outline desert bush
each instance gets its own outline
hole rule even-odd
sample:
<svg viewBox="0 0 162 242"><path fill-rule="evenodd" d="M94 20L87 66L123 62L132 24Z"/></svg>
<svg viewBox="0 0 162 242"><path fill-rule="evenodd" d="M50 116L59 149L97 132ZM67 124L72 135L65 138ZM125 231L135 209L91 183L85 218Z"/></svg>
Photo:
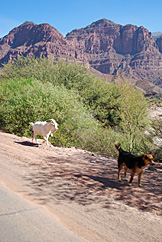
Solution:
<svg viewBox="0 0 162 242"><path fill-rule="evenodd" d="M105 82L99 79L93 79L93 82L87 87L89 88L82 88L79 92L83 99L84 103L92 109L94 117L102 123L103 127L109 127L109 126L113 127L118 125L120 121L119 112L119 107L120 105L119 100L120 94L117 86L116 85Z"/></svg>
<svg viewBox="0 0 162 242"><path fill-rule="evenodd" d="M120 94L120 105L119 110L120 122L118 128L118 129L122 135L120 139L122 141L124 148L128 151L133 152L137 154L151 150L150 149L150 144L151 146L150 140L148 140L145 134L146 130L149 130L150 128L151 123L149 118L148 117L149 112L148 109L148 102L140 91L133 88L132 88L128 82L124 82L119 85L118 86Z"/></svg>
<svg viewBox="0 0 162 242"><path fill-rule="evenodd" d="M3 65L3 71L1 74L1 79L7 79L24 78L28 79L32 77L33 78L42 81L43 83L51 81L53 81L53 78L55 78L55 73L56 75L57 70L55 70L56 65L54 63L56 62L53 60L50 61L46 58L35 58L34 56L29 58L27 57L20 56L19 58L9 62L8 63Z"/></svg>

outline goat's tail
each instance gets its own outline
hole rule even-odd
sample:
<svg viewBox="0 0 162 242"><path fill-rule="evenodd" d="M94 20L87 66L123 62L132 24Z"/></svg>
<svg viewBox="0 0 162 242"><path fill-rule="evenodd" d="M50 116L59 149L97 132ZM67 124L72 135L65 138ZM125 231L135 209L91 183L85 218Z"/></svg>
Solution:
<svg viewBox="0 0 162 242"><path fill-rule="evenodd" d="M118 152L120 152L121 146L120 147L120 142L116 141L118 142L115 142L115 147Z"/></svg>
<svg viewBox="0 0 162 242"><path fill-rule="evenodd" d="M34 123L30 122L29 125L31 125L33 128Z"/></svg>

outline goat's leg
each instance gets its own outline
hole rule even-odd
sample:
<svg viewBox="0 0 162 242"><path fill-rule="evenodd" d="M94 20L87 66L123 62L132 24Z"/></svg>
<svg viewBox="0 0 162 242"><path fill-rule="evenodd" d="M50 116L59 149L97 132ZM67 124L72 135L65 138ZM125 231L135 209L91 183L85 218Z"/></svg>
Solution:
<svg viewBox="0 0 162 242"><path fill-rule="evenodd" d="M38 143L37 136L36 134L35 138L35 142Z"/></svg>
<svg viewBox="0 0 162 242"><path fill-rule="evenodd" d="M46 142L48 146L48 137L44 136L43 135L44 140L43 143L45 143Z"/></svg>
<svg viewBox="0 0 162 242"><path fill-rule="evenodd" d="M32 140L34 143L34 139L37 144L37 134L34 132Z"/></svg>

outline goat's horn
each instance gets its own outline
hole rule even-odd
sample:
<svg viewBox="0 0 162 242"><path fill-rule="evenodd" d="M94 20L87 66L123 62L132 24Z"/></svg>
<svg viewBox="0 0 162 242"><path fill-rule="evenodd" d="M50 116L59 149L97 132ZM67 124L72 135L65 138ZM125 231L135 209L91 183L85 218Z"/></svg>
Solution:
<svg viewBox="0 0 162 242"><path fill-rule="evenodd" d="M52 121L50 122L54 123L54 119L50 119L46 120L46 122L48 121Z"/></svg>

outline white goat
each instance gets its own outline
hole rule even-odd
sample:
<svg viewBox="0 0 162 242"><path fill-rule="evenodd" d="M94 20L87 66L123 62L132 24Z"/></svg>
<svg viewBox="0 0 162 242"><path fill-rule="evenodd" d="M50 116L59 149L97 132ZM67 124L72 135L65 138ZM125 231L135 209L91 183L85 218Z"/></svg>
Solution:
<svg viewBox="0 0 162 242"><path fill-rule="evenodd" d="M33 140L32 138L33 142L35 140L37 144L37 140L36 136L39 135L43 136L44 140L43 143L46 142L47 142L47 146L48 145L48 141L49 135L53 136L53 135L58 129L58 125L54 119L48 119L50 120L42 121L37 121L36 123L32 123L32 121L30 124L33 128ZM49 121L51 122L48 122Z"/></svg>

